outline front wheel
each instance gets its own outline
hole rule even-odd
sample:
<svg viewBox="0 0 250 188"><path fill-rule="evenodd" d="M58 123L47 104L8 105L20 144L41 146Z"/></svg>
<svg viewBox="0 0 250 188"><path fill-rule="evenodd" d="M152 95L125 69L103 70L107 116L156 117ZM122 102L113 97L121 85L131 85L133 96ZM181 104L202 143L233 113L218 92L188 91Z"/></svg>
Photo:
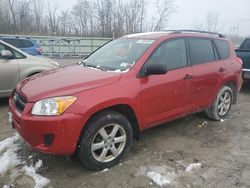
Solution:
<svg viewBox="0 0 250 188"><path fill-rule="evenodd" d="M83 165L88 168L94 170L100 170L114 166L120 162L123 157L128 151L130 147L132 140L132 129L130 123L125 116L117 112L108 110L100 113L91 119L87 126L82 134L79 145L78 151L78 155Z"/></svg>
<svg viewBox="0 0 250 188"><path fill-rule="evenodd" d="M218 120L224 119L227 117L230 111L233 101L233 93L231 88L227 86L223 86L219 91L217 95L216 99L213 103L210 108L205 111L207 116L212 119L215 120L220 121Z"/></svg>

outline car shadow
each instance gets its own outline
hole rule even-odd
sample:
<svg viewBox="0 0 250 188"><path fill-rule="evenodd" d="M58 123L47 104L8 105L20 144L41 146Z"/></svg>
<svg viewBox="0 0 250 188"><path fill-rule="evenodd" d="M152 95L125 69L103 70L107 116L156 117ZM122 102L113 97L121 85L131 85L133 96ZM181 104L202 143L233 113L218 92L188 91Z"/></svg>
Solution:
<svg viewBox="0 0 250 188"><path fill-rule="evenodd" d="M244 81L240 92L245 93L250 93L250 81Z"/></svg>
<svg viewBox="0 0 250 188"><path fill-rule="evenodd" d="M9 106L8 105L8 98L6 97L4 98L0 98L0 108L3 107Z"/></svg>

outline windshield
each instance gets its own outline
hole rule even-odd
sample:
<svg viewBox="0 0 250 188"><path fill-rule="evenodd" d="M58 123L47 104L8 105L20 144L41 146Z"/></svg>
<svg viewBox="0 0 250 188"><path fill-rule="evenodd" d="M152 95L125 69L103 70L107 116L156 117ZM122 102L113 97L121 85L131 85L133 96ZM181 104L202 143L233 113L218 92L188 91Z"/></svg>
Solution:
<svg viewBox="0 0 250 188"><path fill-rule="evenodd" d="M141 39L126 39L122 38L113 41L105 45L92 54L86 59L83 61L83 65L107 71L111 71L120 72L129 70L138 59L145 51L154 41L155 40Z"/></svg>

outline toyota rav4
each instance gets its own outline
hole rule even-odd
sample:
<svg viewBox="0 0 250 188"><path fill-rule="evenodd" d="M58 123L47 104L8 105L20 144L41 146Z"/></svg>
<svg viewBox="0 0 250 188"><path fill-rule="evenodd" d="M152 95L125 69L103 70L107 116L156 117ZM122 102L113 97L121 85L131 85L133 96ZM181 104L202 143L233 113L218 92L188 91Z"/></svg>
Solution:
<svg viewBox="0 0 250 188"><path fill-rule="evenodd" d="M62 155L70 155L76 152L84 166L90 169L102 169L111 167L119 163L124 156L129 150L133 138L138 138L140 132L153 126L197 112L205 111L208 117L214 120L220 120L226 118L232 105L236 103L237 93L240 89L242 84L241 72L242 68L242 61L236 55L231 41L220 34L214 33L185 30L180 30L126 35L103 46L77 65L52 70L35 75L25 79L19 83L11 96L9 101L10 109L9 118L12 125L26 141L30 145L36 149L46 153Z"/></svg>

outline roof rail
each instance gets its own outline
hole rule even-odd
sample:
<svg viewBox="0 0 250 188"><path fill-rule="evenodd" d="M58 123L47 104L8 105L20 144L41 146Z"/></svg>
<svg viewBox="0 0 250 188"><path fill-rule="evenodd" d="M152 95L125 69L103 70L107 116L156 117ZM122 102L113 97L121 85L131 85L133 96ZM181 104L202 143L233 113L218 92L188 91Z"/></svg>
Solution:
<svg viewBox="0 0 250 188"><path fill-rule="evenodd" d="M2 34L4 35L0 35L0 38L5 38L18 39L33 39L31 37L27 36L23 36L19 35L15 36L16 35L12 35ZM36 37L35 35L34 37Z"/></svg>
<svg viewBox="0 0 250 188"><path fill-rule="evenodd" d="M170 34L174 34L185 33L199 33L212 35L216 35L222 38L224 38L226 37L222 34L216 32L212 32L199 30L165 30L163 31L170 32Z"/></svg>

